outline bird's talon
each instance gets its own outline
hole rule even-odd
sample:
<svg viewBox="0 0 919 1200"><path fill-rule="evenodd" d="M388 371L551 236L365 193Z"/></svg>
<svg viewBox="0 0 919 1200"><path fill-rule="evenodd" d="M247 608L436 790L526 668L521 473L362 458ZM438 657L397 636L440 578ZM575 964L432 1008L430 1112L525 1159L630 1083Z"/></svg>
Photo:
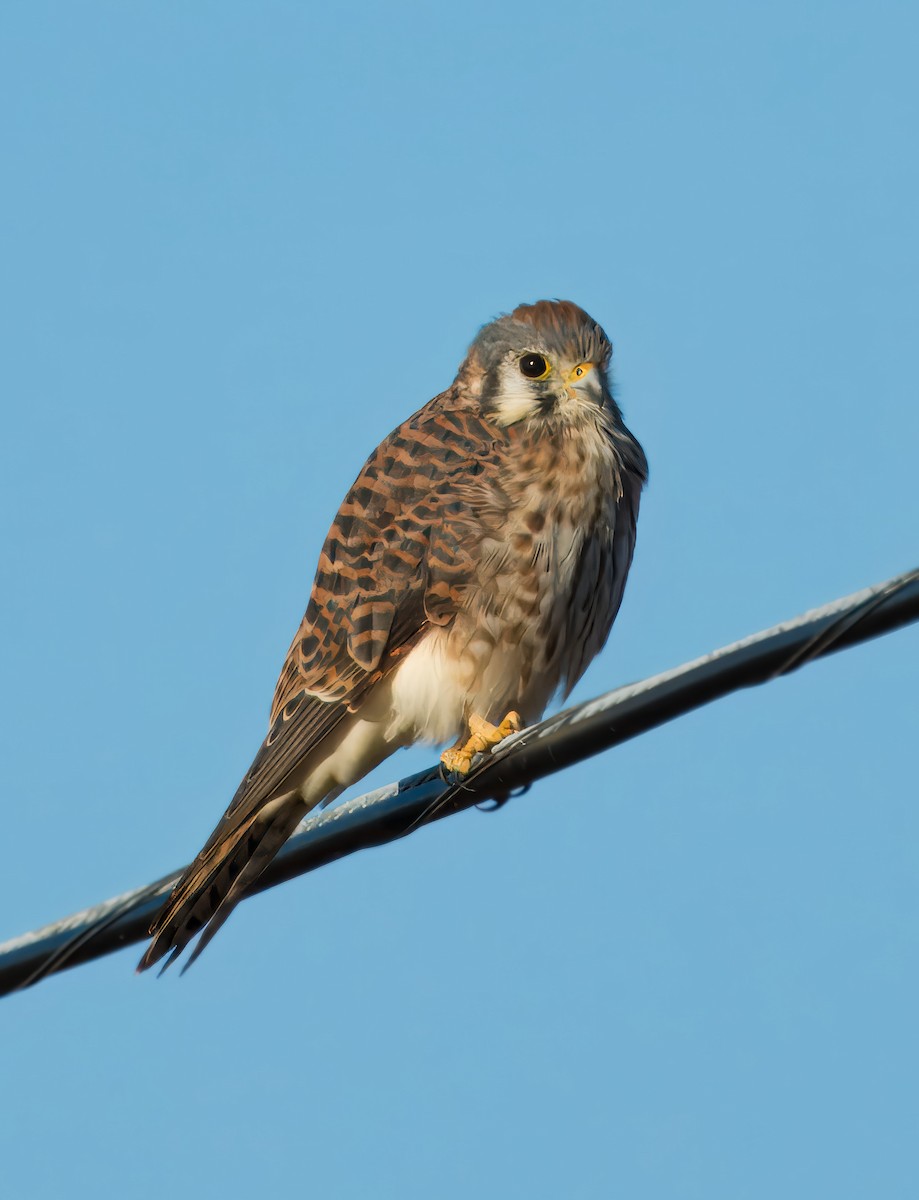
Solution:
<svg viewBox="0 0 919 1200"><path fill-rule="evenodd" d="M516 711L510 711L503 719L497 727L475 713L470 714L468 724L471 736L470 742L475 741L477 745L477 750L482 751L496 746L507 737L523 728L522 719Z"/></svg>
<svg viewBox="0 0 919 1200"><path fill-rule="evenodd" d="M473 754L467 750L468 742L467 747L459 748L453 747L444 751L441 756L441 762L447 773L462 776L467 775L471 769Z"/></svg>
<svg viewBox="0 0 919 1200"><path fill-rule="evenodd" d="M470 736L464 745L451 747L442 753L441 762L446 772L463 777L469 774L475 756L493 748L511 734L520 730L523 726L519 714L514 711L507 714L497 727L475 713L470 714L468 721Z"/></svg>

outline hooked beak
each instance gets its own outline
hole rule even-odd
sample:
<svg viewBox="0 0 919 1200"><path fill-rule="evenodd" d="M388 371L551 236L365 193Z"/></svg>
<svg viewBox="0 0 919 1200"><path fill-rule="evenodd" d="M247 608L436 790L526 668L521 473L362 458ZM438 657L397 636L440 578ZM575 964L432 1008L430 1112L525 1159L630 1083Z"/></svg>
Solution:
<svg viewBox="0 0 919 1200"><path fill-rule="evenodd" d="M565 377L566 391L569 398L576 400L578 393L586 394L593 399L597 399L599 377L595 363L585 362L577 365L570 370Z"/></svg>

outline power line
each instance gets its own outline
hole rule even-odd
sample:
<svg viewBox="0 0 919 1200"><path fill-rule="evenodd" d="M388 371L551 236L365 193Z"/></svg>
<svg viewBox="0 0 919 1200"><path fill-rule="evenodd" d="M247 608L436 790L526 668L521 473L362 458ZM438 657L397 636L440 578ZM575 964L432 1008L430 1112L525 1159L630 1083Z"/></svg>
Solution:
<svg viewBox="0 0 919 1200"><path fill-rule="evenodd" d="M260 891L359 850L391 842L430 822L489 800L502 802L519 789L740 688L767 682L825 655L894 630L919 619L919 573L916 569L808 612L676 668L570 708L510 738L476 764L471 774L460 783L446 781L438 768L405 779L306 818L251 891ZM49 975L143 940L154 916L181 870L164 878L0 945L0 995L34 984Z"/></svg>

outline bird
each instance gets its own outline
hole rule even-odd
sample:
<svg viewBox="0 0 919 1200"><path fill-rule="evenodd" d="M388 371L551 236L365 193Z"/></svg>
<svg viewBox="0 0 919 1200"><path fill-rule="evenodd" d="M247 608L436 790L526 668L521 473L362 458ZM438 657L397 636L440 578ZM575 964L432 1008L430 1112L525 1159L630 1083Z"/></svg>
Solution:
<svg viewBox="0 0 919 1200"><path fill-rule="evenodd" d="M162 962L161 973L199 936L182 970L191 965L308 811L331 801L398 749L417 742L452 745L441 754L442 769L457 779L468 773L475 756L540 718L555 694L567 696L606 641L621 602L635 547L639 500L649 470L643 449L624 423L610 380L611 343L601 326L571 301L543 300L521 305L481 327L450 386L398 426L371 454L339 508L321 552L305 615L290 646L274 692L267 735L225 813L193 862L182 873L149 930L151 939L137 970Z"/></svg>

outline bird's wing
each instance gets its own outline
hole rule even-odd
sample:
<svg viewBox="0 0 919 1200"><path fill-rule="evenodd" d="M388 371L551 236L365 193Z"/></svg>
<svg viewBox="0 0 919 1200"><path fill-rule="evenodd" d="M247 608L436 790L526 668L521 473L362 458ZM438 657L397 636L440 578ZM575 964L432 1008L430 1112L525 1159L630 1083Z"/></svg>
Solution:
<svg viewBox="0 0 919 1200"><path fill-rule="evenodd" d="M586 542L580 556L572 594L566 600L567 620L575 622L573 644L579 646L579 653L573 660L564 683L564 697L568 696L591 662L605 644L621 605L636 543L636 530L641 492L647 477L647 463L642 449L628 430L622 427L615 433L617 454L620 464L618 482L619 493L612 520L608 527Z"/></svg>
<svg viewBox="0 0 919 1200"><path fill-rule="evenodd" d="M475 548L467 535L476 507L475 482L487 464L496 460L498 433L493 426L466 410L435 407L435 400L393 432L370 457L344 501L325 541L305 616L291 644L275 690L268 735L227 811L239 814L278 792L295 767L347 711L356 711L367 692L418 639L428 625L449 623L461 600L462 584L473 573Z"/></svg>
<svg viewBox="0 0 919 1200"><path fill-rule="evenodd" d="M225 813L193 863L184 872L151 929L152 942L139 966L144 970L172 950L167 966L204 925L211 924L196 950L196 956L306 812L298 793L285 793L285 787L302 762L416 642L429 624L447 624L455 613L472 566L467 530L475 508L477 479L499 453L500 432L472 412L447 404L446 394L427 405L390 435L372 454L345 499L327 537L304 619L291 645L276 688L268 734Z"/></svg>

